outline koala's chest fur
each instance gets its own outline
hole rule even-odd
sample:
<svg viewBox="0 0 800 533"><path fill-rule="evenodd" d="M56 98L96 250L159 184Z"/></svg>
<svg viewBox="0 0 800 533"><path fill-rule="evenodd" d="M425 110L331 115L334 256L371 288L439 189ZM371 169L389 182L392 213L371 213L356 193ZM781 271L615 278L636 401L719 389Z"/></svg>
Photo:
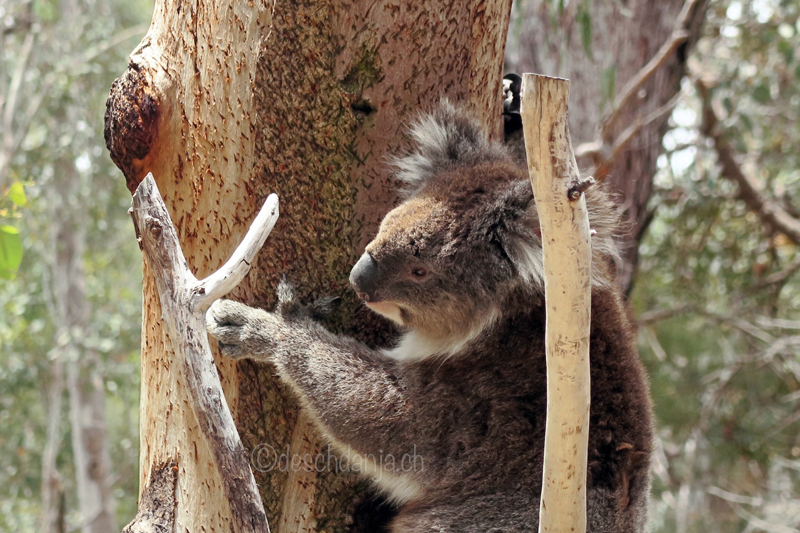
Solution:
<svg viewBox="0 0 800 533"><path fill-rule="evenodd" d="M449 357L434 357L420 361L401 361L397 367L397 378L413 400L407 417L415 422L399 440L414 446L407 452L422 456L425 468L410 475L426 492L426 499L445 493L451 497L455 494L490 493L507 487L538 494L541 488L546 406L546 372L544 342L544 308L539 304L529 309L513 309L478 337L466 343L459 352ZM630 482L635 475L628 456L635 451L650 453L650 426L646 386L626 332L608 334L601 320L621 320L623 311L613 297L596 290L593 308L596 316L592 337L592 401L590 437L590 478L593 485L613 487L624 477L629 485L621 499L630 498ZM642 400L638 406L628 404L629 399ZM646 490L645 479L640 479L641 485L636 490Z"/></svg>

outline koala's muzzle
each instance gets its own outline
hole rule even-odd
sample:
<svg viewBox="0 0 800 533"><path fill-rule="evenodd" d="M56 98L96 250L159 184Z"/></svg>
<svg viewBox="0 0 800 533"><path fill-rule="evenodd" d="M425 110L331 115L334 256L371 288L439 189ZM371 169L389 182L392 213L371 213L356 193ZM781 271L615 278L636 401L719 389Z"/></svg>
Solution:
<svg viewBox="0 0 800 533"><path fill-rule="evenodd" d="M367 302L375 302L375 293L378 287L379 269L377 261L366 251L354 266L350 274L349 281L357 293L358 297Z"/></svg>

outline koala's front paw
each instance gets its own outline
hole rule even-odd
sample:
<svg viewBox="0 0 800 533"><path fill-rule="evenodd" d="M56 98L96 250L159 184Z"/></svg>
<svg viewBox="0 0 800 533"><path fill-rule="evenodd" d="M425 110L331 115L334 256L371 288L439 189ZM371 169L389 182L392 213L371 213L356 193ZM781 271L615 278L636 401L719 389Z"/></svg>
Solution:
<svg viewBox="0 0 800 533"><path fill-rule="evenodd" d="M219 348L224 355L234 358L250 357L258 359L268 359L273 355L279 333L279 328L282 320L279 316L229 300L218 300L209 309L206 314L206 321L208 333L218 341Z"/></svg>

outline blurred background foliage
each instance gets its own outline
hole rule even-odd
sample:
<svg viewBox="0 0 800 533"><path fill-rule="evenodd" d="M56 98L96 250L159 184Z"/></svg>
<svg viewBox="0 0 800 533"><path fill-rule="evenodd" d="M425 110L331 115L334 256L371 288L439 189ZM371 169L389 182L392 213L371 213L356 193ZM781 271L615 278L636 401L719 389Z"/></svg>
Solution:
<svg viewBox="0 0 800 533"><path fill-rule="evenodd" d="M57 212L70 211L81 215L85 242L82 260L85 281L84 294L90 308L89 327L81 332L82 348L99 355L99 373L105 387L108 428L118 522L125 524L135 514L138 489L138 437L139 353L141 310L141 258L127 211L131 199L119 172L110 161L103 141L103 117L109 86L125 67L127 55L146 31L152 11L152 0L36 0L30 1L0 0L0 98L2 150L0 172L0 224L15 227L23 245L21 263L14 279L0 282L0 532L39 532L42 491L42 460L47 437L48 392L53 380L53 363L59 344L52 278L56 252L53 229ZM64 394L57 464L63 486L65 516L68 531L80 526L84 518L76 515L76 496L66 390ZM76 183L68 189L61 187L64 174L74 175ZM15 189L23 188L25 202L11 200Z"/></svg>
<svg viewBox="0 0 800 533"><path fill-rule="evenodd" d="M732 145L742 171L753 179L769 197L797 219L800 208L800 1L756 0L752 1L711 1L703 35L689 61L689 76L684 81L681 99L671 117L649 207L654 218L640 246L641 260L632 299L640 321L640 350L650 374L660 445L654 475L654 523L656 531L717 532L750 531L795 532L800 525L800 285L798 244L770 226L741 199L739 188L721 171L714 143L704 133L703 100L710 105L719 121L715 129ZM710 90L698 91L698 82Z"/></svg>
<svg viewBox="0 0 800 533"><path fill-rule="evenodd" d="M711 1L702 37L693 52L679 101L669 120L648 209L652 220L640 246L641 258L631 298L638 318L641 354L650 374L659 441L654 468L653 531L706 533L752 531L796 532L800 530L800 263L797 242L771 227L742 199L737 185L721 172L717 151L704 126L704 102L717 116L716 130L729 142L743 171L790 214L800 219L800 0ZM102 136L104 104L111 83L124 69L127 55L145 31L152 11L152 0L0 1L2 149L0 172L0 225L22 245L21 263L14 278L13 249L0 271L0 287L0 531L38 532L42 493L42 466L54 353L58 344L51 280L55 254L53 216L66 204L84 217L85 243L82 262L91 317L82 344L101 356L118 523L126 524L135 514L138 485L138 422L141 261L127 212L131 200L120 174L107 157ZM68 528L79 528L68 423L63 423L57 462L63 485ZM65 160L78 177L78 186L66 197L55 191ZM583 8L575 14L584 34L600 31ZM16 79L19 95L10 107Z"/></svg>

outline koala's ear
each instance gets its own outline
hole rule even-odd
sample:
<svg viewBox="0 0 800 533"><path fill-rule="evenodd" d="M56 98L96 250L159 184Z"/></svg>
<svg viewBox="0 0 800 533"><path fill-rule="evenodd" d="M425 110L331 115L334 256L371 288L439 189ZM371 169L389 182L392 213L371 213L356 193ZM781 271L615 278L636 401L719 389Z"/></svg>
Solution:
<svg viewBox="0 0 800 533"><path fill-rule="evenodd" d="M408 192L412 193L419 189L428 179L442 172L461 166L478 164L482 162L497 160L508 156L502 146L491 142L487 139L478 122L448 101L443 100L435 112L420 117L412 126L409 132L413 145L411 153L391 161L396 177L403 182Z"/></svg>
<svg viewBox="0 0 800 533"><path fill-rule="evenodd" d="M520 276L530 283L543 284L543 265L540 227L531 185L528 180L522 180L507 189L501 198L500 207L498 211L498 222L495 226L495 238L506 255Z"/></svg>

